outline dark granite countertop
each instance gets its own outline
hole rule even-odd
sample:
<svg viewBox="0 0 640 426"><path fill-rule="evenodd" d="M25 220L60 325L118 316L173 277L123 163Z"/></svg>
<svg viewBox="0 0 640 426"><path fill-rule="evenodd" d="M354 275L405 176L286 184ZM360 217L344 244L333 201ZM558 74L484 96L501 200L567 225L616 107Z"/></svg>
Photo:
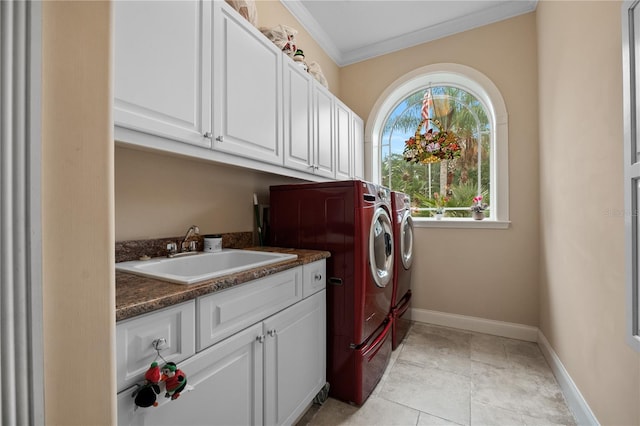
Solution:
<svg viewBox="0 0 640 426"><path fill-rule="evenodd" d="M251 247L250 250L256 250L297 254L298 258L248 270L243 272L207 280L197 284L183 285L122 272L116 270L116 321L120 321L193 299L205 295L302 265L330 257L330 253L326 251L264 247Z"/></svg>

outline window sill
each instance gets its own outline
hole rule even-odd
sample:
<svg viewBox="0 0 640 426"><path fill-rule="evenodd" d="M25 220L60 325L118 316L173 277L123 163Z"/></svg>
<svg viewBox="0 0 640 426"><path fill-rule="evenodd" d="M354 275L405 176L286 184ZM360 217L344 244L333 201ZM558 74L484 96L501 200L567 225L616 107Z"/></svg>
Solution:
<svg viewBox="0 0 640 426"><path fill-rule="evenodd" d="M476 220L469 218L444 218L440 220L437 220L433 218L419 218L413 217L413 223L415 228L461 228L484 229L509 229L511 221L486 219L482 220Z"/></svg>

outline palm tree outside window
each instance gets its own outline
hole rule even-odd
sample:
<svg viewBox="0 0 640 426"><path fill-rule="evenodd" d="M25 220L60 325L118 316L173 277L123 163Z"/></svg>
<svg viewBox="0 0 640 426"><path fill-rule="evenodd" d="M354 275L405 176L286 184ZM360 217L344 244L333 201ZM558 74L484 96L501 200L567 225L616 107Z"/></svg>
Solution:
<svg viewBox="0 0 640 426"><path fill-rule="evenodd" d="M384 123L380 137L381 183L393 190L406 193L411 197L414 217L431 217L436 211L436 199L445 197L449 200L445 206L445 217L471 217L470 207L474 197L481 195L489 207L488 216L491 209L491 127L487 112L482 102L470 93L460 88L444 85L419 89L403 99L392 108ZM423 98L428 90L431 94L432 105L429 109L429 117L438 120L442 126L442 130L451 131L458 135L461 148L461 157L430 164L410 163L403 159L404 142L414 134L422 119ZM433 127L432 122L427 122L429 127Z"/></svg>

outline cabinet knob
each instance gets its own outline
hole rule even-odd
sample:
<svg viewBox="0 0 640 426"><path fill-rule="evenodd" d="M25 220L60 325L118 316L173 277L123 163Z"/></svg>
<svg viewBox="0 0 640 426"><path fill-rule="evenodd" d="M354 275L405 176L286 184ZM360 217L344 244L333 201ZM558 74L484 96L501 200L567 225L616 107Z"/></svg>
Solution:
<svg viewBox="0 0 640 426"><path fill-rule="evenodd" d="M220 143L224 142L224 140L223 136L219 136L214 139L218 142L222 142Z"/></svg>
<svg viewBox="0 0 640 426"><path fill-rule="evenodd" d="M207 132L202 135L206 138L211 139L213 138L213 134L211 132Z"/></svg>
<svg viewBox="0 0 640 426"><path fill-rule="evenodd" d="M167 343L167 342L166 338L162 337L160 338L154 339L152 342L152 346L155 350L159 350L163 348Z"/></svg>
<svg viewBox="0 0 640 426"><path fill-rule="evenodd" d="M315 281L319 281L322 280L322 275L319 273L315 273L314 278Z"/></svg>
<svg viewBox="0 0 640 426"><path fill-rule="evenodd" d="M273 330L270 330L266 333L271 337L275 337L277 334L277 332L274 328Z"/></svg>
<svg viewBox="0 0 640 426"><path fill-rule="evenodd" d="M263 343L265 339L265 336L264 335L260 335L256 337L256 339L259 343Z"/></svg>

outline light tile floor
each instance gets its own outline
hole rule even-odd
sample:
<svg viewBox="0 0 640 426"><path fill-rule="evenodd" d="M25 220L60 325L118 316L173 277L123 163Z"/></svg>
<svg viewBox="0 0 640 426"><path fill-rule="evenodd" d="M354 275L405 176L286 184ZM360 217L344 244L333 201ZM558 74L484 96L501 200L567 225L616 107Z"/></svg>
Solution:
<svg viewBox="0 0 640 426"><path fill-rule="evenodd" d="M416 426L437 425L505 426L524 425L576 425L575 420L567 407L560 389L537 344L461 330L415 323L400 347L394 351L388 367L379 384L363 406L357 407L330 398L321 406L313 405L298 423L298 426L335 425L412 425Z"/></svg>

